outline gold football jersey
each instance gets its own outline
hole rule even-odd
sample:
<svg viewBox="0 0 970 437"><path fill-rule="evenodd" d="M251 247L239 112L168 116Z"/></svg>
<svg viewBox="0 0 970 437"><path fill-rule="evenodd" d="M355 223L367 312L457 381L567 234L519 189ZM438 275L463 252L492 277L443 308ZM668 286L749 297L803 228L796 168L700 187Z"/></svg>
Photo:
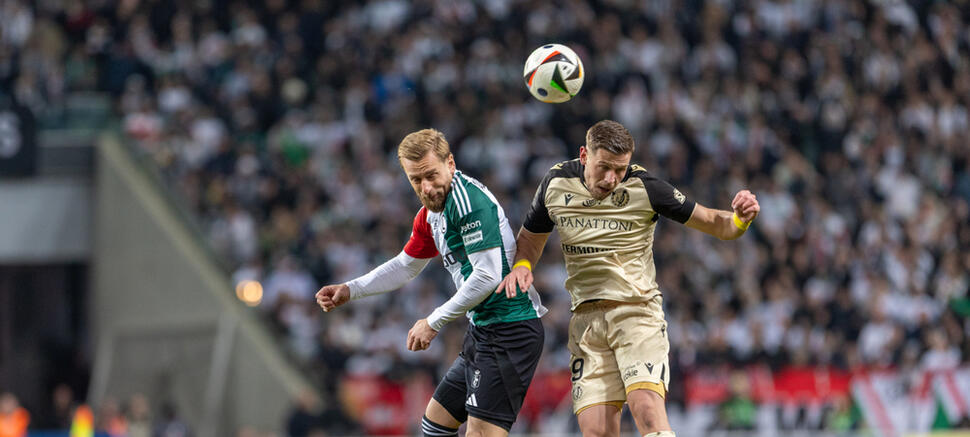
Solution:
<svg viewBox="0 0 970 437"><path fill-rule="evenodd" d="M657 178L638 165L631 165L621 183L604 200L595 200L586 187L583 176L583 167L577 159L560 163L551 168L540 184L523 225L526 230L535 233L550 233L555 227L559 232L568 275L565 285L571 296L573 309L586 300L603 299L625 302L645 302L660 293L658 288L652 248L655 225L660 215L684 224L690 217L696 204L667 182Z"/></svg>

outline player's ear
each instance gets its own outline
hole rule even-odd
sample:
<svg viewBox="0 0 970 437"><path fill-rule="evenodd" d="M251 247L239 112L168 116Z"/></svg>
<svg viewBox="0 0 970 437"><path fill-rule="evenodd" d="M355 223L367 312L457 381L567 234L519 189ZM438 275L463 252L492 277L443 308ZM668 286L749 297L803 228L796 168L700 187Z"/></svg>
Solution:
<svg viewBox="0 0 970 437"><path fill-rule="evenodd" d="M455 163L453 154L449 154L446 163L450 172L453 174L454 173L456 169L456 165Z"/></svg>
<svg viewBox="0 0 970 437"><path fill-rule="evenodd" d="M588 154L587 149L585 146L581 146L580 149L580 156L579 154L580 163L585 166L587 164Z"/></svg>

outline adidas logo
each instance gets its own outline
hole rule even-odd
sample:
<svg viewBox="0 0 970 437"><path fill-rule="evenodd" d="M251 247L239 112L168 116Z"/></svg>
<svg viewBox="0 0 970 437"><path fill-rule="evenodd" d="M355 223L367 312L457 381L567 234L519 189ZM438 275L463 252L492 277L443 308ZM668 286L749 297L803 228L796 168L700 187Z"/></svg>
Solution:
<svg viewBox="0 0 970 437"><path fill-rule="evenodd" d="M564 197L565 204L567 207L569 203L574 196L575 195L569 194L565 194Z"/></svg>
<svg viewBox="0 0 970 437"><path fill-rule="evenodd" d="M472 394L467 400L465 404L468 405L475 407L478 407L477 402L475 395L476 394Z"/></svg>

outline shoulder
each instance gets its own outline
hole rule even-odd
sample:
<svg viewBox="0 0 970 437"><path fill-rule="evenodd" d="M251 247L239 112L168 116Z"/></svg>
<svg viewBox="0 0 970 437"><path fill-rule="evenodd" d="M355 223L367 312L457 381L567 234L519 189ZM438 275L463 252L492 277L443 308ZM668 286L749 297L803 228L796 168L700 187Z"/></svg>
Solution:
<svg viewBox="0 0 970 437"><path fill-rule="evenodd" d="M566 161L558 163L550 168L540 183L539 192L545 192L550 185L558 185L553 182L557 180L563 181L582 178L583 168L578 159Z"/></svg>
<svg viewBox="0 0 970 437"><path fill-rule="evenodd" d="M580 177L582 174L582 166L579 161L579 159L574 159L572 160L564 161L557 164L550 168L546 175L546 179L550 180L554 178L563 178Z"/></svg>
<svg viewBox="0 0 970 437"><path fill-rule="evenodd" d="M657 180L657 178L643 167L638 164L631 164L628 174L627 178L639 178L645 182L649 180Z"/></svg>
<svg viewBox="0 0 970 437"><path fill-rule="evenodd" d="M453 189L457 189L458 198L463 198L468 200L473 206L478 203L483 202L489 204L495 204L494 197L490 191L483 183L472 177L460 172L456 172L453 181Z"/></svg>
<svg viewBox="0 0 970 437"><path fill-rule="evenodd" d="M658 190L667 191L672 189L676 191L666 180L661 179L638 164L632 164L627 176L627 180L636 178L642 181L644 189L650 192Z"/></svg>
<svg viewBox="0 0 970 437"><path fill-rule="evenodd" d="M413 221L413 230L421 230L428 226L429 223L428 218L428 211L423 205L416 214Z"/></svg>
<svg viewBox="0 0 970 437"><path fill-rule="evenodd" d="M684 224L690 217L696 203L689 199L679 190L668 182L659 178L639 165L632 165L628 178L636 178L642 181L642 188L646 194L652 208L663 216L673 219Z"/></svg>
<svg viewBox="0 0 970 437"><path fill-rule="evenodd" d="M484 209L493 209L498 206L497 201L485 185L475 179L460 172L456 172L453 178L448 203L452 205L452 210L457 217L462 217L473 211Z"/></svg>
<svg viewBox="0 0 970 437"><path fill-rule="evenodd" d="M671 197L681 204L687 199L680 191L665 180L661 179L648 171L643 167L633 163L628 174L627 179L636 178L643 182L643 188L651 198L658 197Z"/></svg>
<svg viewBox="0 0 970 437"><path fill-rule="evenodd" d="M485 185L476 179L461 172L456 172L453 180L460 189L470 197L488 197L492 194Z"/></svg>

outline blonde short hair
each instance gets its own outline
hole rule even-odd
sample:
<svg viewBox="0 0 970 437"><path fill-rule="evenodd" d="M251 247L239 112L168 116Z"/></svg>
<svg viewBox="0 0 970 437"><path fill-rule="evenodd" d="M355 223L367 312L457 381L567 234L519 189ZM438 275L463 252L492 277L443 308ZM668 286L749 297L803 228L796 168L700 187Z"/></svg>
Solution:
<svg viewBox="0 0 970 437"><path fill-rule="evenodd" d="M433 152L441 161L446 161L451 154L449 145L443 134L437 130L428 128L408 134L400 143L398 149L398 156L400 160L418 161L425 157L429 151Z"/></svg>

